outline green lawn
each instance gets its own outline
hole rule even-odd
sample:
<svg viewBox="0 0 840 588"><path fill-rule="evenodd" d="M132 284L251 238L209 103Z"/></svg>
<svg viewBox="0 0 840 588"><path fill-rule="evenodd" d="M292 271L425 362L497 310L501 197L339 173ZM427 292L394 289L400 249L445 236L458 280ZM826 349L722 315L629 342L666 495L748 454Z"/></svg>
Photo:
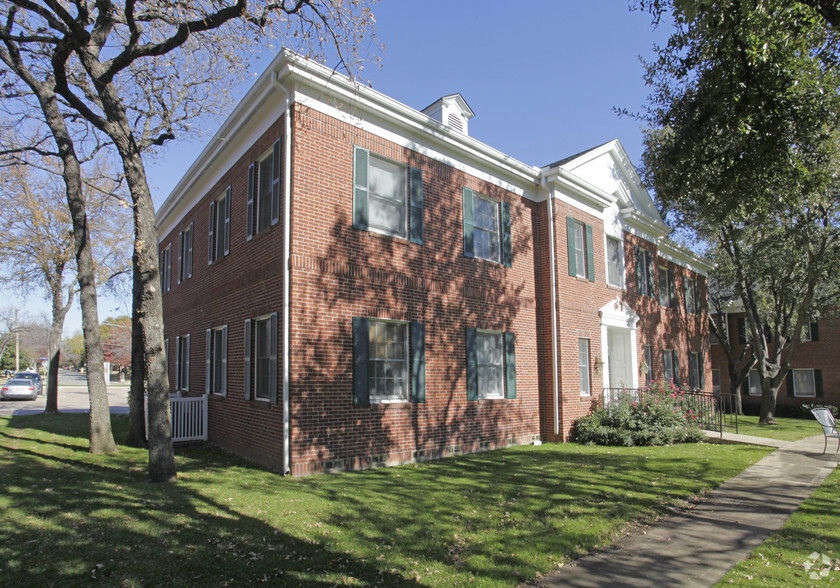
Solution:
<svg viewBox="0 0 840 588"><path fill-rule="evenodd" d="M793 441L817 435L822 435L822 430L818 422L813 417L805 419L789 418L776 418L777 425L758 425L758 416L738 416L738 433L746 435Z"/></svg>
<svg viewBox="0 0 840 588"><path fill-rule="evenodd" d="M840 581L840 469L835 469L826 480L798 510L794 513L781 530L774 534L751 554L749 558L739 564L720 582L719 586L776 586L780 587L797 586L817 586L826 585Z"/></svg>
<svg viewBox="0 0 840 588"><path fill-rule="evenodd" d="M705 444L647 448L608 448L570 444L519 447L408 466L303 478L284 478L202 444L178 448L179 481L168 486L145 483L146 452L123 447L116 456L92 456L86 452L86 414L0 417L0 572L4 585L77 585L95 581L110 586L156 585L191 586L267 583L292 586L363 585L511 586L531 579L618 536L633 521L650 520L694 495L715 487L767 454L771 449L749 446ZM124 435L125 417L114 417L115 434Z"/></svg>

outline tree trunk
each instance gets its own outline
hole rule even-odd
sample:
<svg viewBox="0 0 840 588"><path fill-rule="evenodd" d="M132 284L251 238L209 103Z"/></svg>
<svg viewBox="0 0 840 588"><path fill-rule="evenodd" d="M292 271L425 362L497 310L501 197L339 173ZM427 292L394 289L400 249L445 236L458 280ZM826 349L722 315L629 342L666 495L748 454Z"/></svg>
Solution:
<svg viewBox="0 0 840 588"><path fill-rule="evenodd" d="M57 273L57 282L51 283L52 307L52 321L49 334L49 360L47 382L45 413L58 413L58 377L60 354L61 335L65 318L74 298L74 292L72 287L68 289L68 298L66 304L62 303L61 294L62 284L61 274ZM59 272L64 270L60 268Z"/></svg>
<svg viewBox="0 0 840 588"><path fill-rule="evenodd" d="M140 326L140 309L138 304L142 297L142 282L139 277L139 273L135 271L133 275L133 289L131 366L132 372L129 400L129 426L126 444L133 447L146 447L146 439L145 406L144 400L145 380L144 344L142 330ZM132 264L137 268L136 249Z"/></svg>

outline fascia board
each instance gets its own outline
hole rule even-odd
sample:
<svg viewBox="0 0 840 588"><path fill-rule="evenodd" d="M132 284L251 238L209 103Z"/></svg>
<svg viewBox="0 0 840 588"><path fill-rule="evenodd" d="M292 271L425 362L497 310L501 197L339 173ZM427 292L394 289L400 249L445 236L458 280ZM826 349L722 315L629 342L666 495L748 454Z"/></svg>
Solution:
<svg viewBox="0 0 840 588"><path fill-rule="evenodd" d="M659 256L664 258L703 276L708 276L708 272L713 269L713 264L707 259L683 247L668 238L660 240L658 250Z"/></svg>
<svg viewBox="0 0 840 588"><path fill-rule="evenodd" d="M545 178L547 185L551 188L570 198L569 202L574 205L574 200L579 200L584 204L595 209L600 213L615 202L615 197L603 191L575 175L561 168L555 168L550 170L544 170L547 174Z"/></svg>

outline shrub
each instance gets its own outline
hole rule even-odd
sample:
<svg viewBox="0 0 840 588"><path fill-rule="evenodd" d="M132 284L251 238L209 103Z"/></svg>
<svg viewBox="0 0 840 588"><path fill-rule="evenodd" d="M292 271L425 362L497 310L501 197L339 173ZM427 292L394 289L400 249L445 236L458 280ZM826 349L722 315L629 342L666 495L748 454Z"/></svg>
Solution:
<svg viewBox="0 0 840 588"><path fill-rule="evenodd" d="M604 445L635 446L661 445L700 441L704 436L699 426L700 415L696 412L697 408L684 391L675 386L657 383L639 391L632 390L607 404L594 404L592 412L576 421L572 430L572 439L577 442Z"/></svg>

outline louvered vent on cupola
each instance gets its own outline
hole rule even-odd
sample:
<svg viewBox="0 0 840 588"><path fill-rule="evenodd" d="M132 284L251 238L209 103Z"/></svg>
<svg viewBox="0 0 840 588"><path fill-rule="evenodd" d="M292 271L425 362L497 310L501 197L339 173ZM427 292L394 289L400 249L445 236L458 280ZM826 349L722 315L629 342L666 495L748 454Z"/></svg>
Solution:
<svg viewBox="0 0 840 588"><path fill-rule="evenodd" d="M469 106L460 94L452 94L441 98L421 111L425 114L456 131L464 134L468 134L468 121L475 115Z"/></svg>

